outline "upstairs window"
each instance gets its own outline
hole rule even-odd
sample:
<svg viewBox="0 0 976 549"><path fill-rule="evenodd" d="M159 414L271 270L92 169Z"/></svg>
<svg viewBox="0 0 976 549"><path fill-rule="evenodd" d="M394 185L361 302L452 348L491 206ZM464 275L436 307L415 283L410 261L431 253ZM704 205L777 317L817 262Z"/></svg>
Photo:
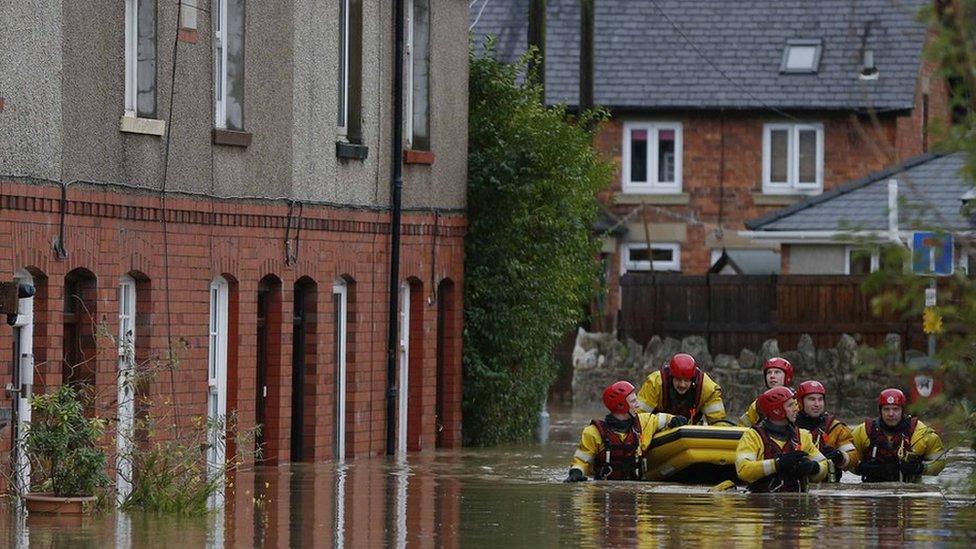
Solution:
<svg viewBox="0 0 976 549"><path fill-rule="evenodd" d="M215 128L243 131L244 127L244 54L245 0L213 0L211 5L214 30Z"/></svg>
<svg viewBox="0 0 976 549"><path fill-rule="evenodd" d="M145 118L156 118L156 0L125 0L125 93L124 106L125 116Z"/></svg>
<svg viewBox="0 0 976 549"><path fill-rule="evenodd" d="M415 150L430 150L429 121L429 80L430 28L430 0L411 0L407 2L406 43L407 64L406 103L407 110L405 120L407 125L406 132L409 148Z"/></svg>
<svg viewBox="0 0 976 549"><path fill-rule="evenodd" d="M362 0L338 0L339 5L338 84L338 106L337 129L340 140L356 143L362 143L361 118L362 35Z"/></svg>
<svg viewBox="0 0 976 549"><path fill-rule="evenodd" d="M624 128L624 137L622 163L622 190L626 193L680 193L682 188L682 125L677 123L625 123Z"/></svg>
<svg viewBox="0 0 976 549"><path fill-rule="evenodd" d="M823 188L823 127L819 124L766 124L764 128L763 192L771 194L819 194Z"/></svg>
<svg viewBox="0 0 976 549"><path fill-rule="evenodd" d="M818 40L790 40L786 46L783 53L780 70L781 73L815 73L818 71L822 50L822 42Z"/></svg>

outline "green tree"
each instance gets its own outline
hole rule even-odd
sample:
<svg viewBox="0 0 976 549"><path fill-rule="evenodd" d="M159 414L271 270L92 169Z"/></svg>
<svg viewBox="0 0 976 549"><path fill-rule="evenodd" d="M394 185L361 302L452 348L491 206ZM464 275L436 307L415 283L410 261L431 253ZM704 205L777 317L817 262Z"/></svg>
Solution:
<svg viewBox="0 0 976 549"><path fill-rule="evenodd" d="M597 214L596 192L608 186L613 169L592 148L592 128L605 118L603 112L585 113L571 121L564 107L544 107L541 88L525 77L531 52L514 64L497 60L490 39L480 54L471 49L469 86L468 231L465 247L464 428L466 443L484 445L530 438L556 368L551 352L561 335L576 325L595 286L597 248L589 230Z"/></svg>

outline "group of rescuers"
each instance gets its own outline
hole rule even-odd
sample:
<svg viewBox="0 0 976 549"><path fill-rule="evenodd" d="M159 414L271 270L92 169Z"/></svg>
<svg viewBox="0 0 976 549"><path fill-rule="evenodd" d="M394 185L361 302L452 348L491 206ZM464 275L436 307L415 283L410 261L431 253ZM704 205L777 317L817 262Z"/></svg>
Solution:
<svg viewBox="0 0 976 549"><path fill-rule="evenodd" d="M845 470L861 476L863 482L919 482L921 475L938 475L945 466L943 445L938 433L905 411L906 397L898 388L881 390L878 400L879 417L867 420L852 430L825 410L826 391L822 383L813 380L801 382L795 392L791 387L794 369L787 359L775 357L762 364L766 388L738 420L738 425L746 428L737 445L735 463L736 473L752 492L805 492L808 482L838 481ZM574 455L566 482L584 481L589 478L613 480L641 480L646 469L644 457L655 432L691 424L728 425L720 386L699 368L691 355L679 352L660 370L651 373L638 392L629 381L616 381L604 391L603 400L610 413L602 420L594 420L582 433L580 444Z"/></svg>

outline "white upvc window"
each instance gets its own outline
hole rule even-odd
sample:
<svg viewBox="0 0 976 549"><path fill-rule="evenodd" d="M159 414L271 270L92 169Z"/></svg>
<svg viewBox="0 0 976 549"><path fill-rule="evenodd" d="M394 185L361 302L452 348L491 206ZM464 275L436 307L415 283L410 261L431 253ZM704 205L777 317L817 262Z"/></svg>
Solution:
<svg viewBox="0 0 976 549"><path fill-rule="evenodd" d="M628 243L621 246L621 273L632 271L651 271L653 261L653 271L665 271L680 272L680 244L674 243L652 243L649 250L647 244L641 243Z"/></svg>
<svg viewBox="0 0 976 549"><path fill-rule="evenodd" d="M773 123L764 125L763 144L763 192L769 194L819 194L823 189L823 174L824 140L822 124L790 124Z"/></svg>
<svg viewBox="0 0 976 549"><path fill-rule="evenodd" d="M649 122L629 122L624 124L622 164L622 190L626 193L680 193L682 189L682 127L681 123Z"/></svg>
<svg viewBox="0 0 976 549"><path fill-rule="evenodd" d="M349 0L339 0L339 48L338 71L339 75L338 82L338 113L337 124L339 137L345 137L348 132L349 100L349 41L350 29Z"/></svg>
<svg viewBox="0 0 976 549"><path fill-rule="evenodd" d="M335 371L334 379L335 387L334 410L335 424L333 444L333 451L336 461L343 461L345 456L346 420L347 353L348 309L348 286L345 281L340 279L336 281L333 287L334 333Z"/></svg>
<svg viewBox="0 0 976 549"><path fill-rule="evenodd" d="M117 395L118 411L116 471L117 475L117 500L120 505L131 494L132 484L132 454L134 442L135 393L134 389L135 353L136 282L133 278L128 275L121 277L119 291L119 329L118 352L118 391Z"/></svg>
<svg viewBox="0 0 976 549"><path fill-rule="evenodd" d="M855 246L845 246L845 275L866 275L878 271L880 264L880 250L876 247L867 248Z"/></svg>
<svg viewBox="0 0 976 549"><path fill-rule="evenodd" d="M208 384L207 407L209 428L207 457L208 477L213 478L222 478L224 464L226 459L225 452L227 381L228 318L229 314L229 283L222 277L218 277L209 284L209 305L210 311L208 333ZM210 503L218 506L223 496L217 493L217 498Z"/></svg>
<svg viewBox="0 0 976 549"><path fill-rule="evenodd" d="M125 0L125 51L124 114L130 117L152 118L156 117L156 0Z"/></svg>
<svg viewBox="0 0 976 549"><path fill-rule="evenodd" d="M211 4L214 33L214 73L215 127L220 129L243 130L244 72L244 40L245 0L213 0Z"/></svg>
<svg viewBox="0 0 976 549"><path fill-rule="evenodd" d="M429 68L430 46L430 0L407 0L406 5L405 38L405 60L406 80L404 88L405 92L405 131L408 147L417 150L430 150L429 121L429 87L430 79Z"/></svg>

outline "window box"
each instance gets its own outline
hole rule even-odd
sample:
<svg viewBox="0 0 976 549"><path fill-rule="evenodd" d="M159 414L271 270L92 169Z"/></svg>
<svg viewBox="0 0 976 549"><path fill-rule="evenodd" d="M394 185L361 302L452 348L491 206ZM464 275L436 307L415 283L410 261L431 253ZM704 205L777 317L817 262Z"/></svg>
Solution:
<svg viewBox="0 0 976 549"><path fill-rule="evenodd" d="M763 193L775 195L798 194L820 194L823 189L823 159L824 141L822 124L766 124L764 128L763 149Z"/></svg>
<svg viewBox="0 0 976 549"><path fill-rule="evenodd" d="M653 271L665 271L680 272L680 245L676 243L651 243L649 253L647 244L637 243L628 243L621 246L621 273L632 271L651 271L653 262Z"/></svg>
<svg viewBox="0 0 976 549"><path fill-rule="evenodd" d="M624 193L647 194L667 194L680 193L682 189L682 127L680 123L647 123L631 122L624 124L622 163L622 189Z"/></svg>

